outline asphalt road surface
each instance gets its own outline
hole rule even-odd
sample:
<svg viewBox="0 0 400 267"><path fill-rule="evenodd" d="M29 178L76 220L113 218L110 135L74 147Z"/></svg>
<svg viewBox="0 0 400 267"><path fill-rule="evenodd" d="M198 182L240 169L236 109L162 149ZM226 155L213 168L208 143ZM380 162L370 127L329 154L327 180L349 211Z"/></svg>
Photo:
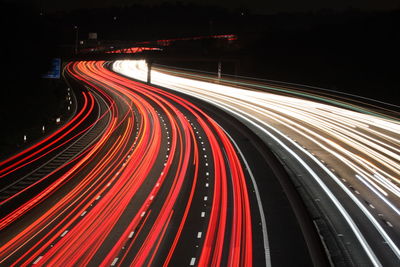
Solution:
<svg viewBox="0 0 400 267"><path fill-rule="evenodd" d="M395 112L388 113L366 103L356 104L354 100L336 96L322 92L312 92L275 85L232 79L219 79L206 75L160 67L151 69L151 84L205 101L235 117L255 133L274 152L290 174L297 190L302 196L313 218L314 223L328 251L330 259L335 265L352 266L396 266L400 264L400 251L398 247L400 242L400 208L400 179L400 127L399 114ZM113 70L124 75L146 82L148 69L145 61L118 61L113 64Z"/></svg>
<svg viewBox="0 0 400 267"><path fill-rule="evenodd" d="M0 232L0 266L36 265L57 266L87 265L92 266L272 266L322 266L329 262L313 222L283 167L261 138L231 114L221 110L209 103L168 89L142 83L112 71L113 63L94 61L69 63L64 74L71 89L71 105L74 109L74 115L54 132L0 163Z"/></svg>

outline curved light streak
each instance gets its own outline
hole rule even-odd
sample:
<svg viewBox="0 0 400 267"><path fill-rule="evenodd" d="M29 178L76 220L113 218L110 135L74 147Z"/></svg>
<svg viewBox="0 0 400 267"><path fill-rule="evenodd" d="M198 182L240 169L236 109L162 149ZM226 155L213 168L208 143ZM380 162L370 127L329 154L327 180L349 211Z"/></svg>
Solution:
<svg viewBox="0 0 400 267"><path fill-rule="evenodd" d="M359 229L345 209L314 171L292 150L287 147L281 140L290 143L313 160L350 198L365 216L389 246L396 257L400 260L400 251L391 237L360 200L341 182L339 178L316 157L303 147L304 146L311 150L320 148L336 159L337 163L326 157L327 163L339 167L334 169L340 172L340 168L352 171L354 175L345 178L357 187L364 187L366 191L377 195L390 210L398 214L400 171L400 121L379 116L374 116L372 112L363 113L317 102L290 96L258 91L247 88L244 89L215 82L212 83L184 77L186 73L171 72L166 69L152 69L151 73L151 79L152 83L202 99L230 112L258 129L281 145L284 149L300 162L331 199L348 223L373 264L379 266L379 260ZM127 76L145 81L148 67L144 61L116 61L113 66L114 70ZM360 173L368 183L368 187L364 182L353 178ZM265 129L272 129L277 136L273 135ZM296 142L286 136L295 136Z"/></svg>
<svg viewBox="0 0 400 267"><path fill-rule="evenodd" d="M84 106L73 119L54 135L3 163L0 171L7 180L9 175L25 169L17 169L24 164L28 167L65 143L75 141L81 134L71 134L78 125L89 130L93 123L89 120L96 100L92 95L98 93L108 106L94 123L99 123L100 118L108 117L105 128L97 140L57 172L52 173L42 189L35 184L30 186L39 192L33 195L26 195L24 190L18 193L27 197L19 206L0 219L1 229L8 231L20 218L29 222L2 242L0 248L0 263L14 266L35 264L39 266L50 265L66 266L96 264L101 266L120 265L137 266L163 260L165 266L183 256L176 254L182 246L182 238L191 228L188 218L198 216L195 207L200 188L206 179L209 186L209 215L204 218L204 237L200 241L198 266L220 265L223 261L231 265L253 266L253 235L251 209L246 176L234 146L229 137L215 121L196 106L183 98L148 85L130 80L106 69L106 62L90 62L74 62L67 65L67 75L87 87L88 91L84 93ZM166 248L169 253L161 254Z"/></svg>

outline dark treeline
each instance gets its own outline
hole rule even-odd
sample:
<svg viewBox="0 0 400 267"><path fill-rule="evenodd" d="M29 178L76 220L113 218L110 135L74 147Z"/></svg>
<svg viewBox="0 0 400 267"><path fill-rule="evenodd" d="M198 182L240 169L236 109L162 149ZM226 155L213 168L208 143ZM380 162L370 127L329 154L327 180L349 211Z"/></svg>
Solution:
<svg viewBox="0 0 400 267"><path fill-rule="evenodd" d="M229 10L213 6L200 6L178 2L151 6L132 5L126 7L49 12L39 7L19 4L1 4L2 15L1 22L2 88L0 92L1 120L3 132L17 132L22 122L26 125L48 120L48 115L58 108L60 99L58 84L50 84L39 77L49 68L49 59L53 57L72 58L76 31L73 26L78 26L80 40L88 39L88 32L97 32L99 40L122 40L143 41L215 34L236 34L239 38L230 47L218 46L214 42L202 40L200 44L186 43L177 43L165 51L184 58L186 53L213 56L217 58L234 58L240 61L239 74L250 76L312 85L354 93L398 104L395 96L398 90L398 60L400 41L398 28L400 16L400 10L381 12L363 12L352 9L342 11L322 10L318 12L300 13L283 13L272 15L263 15L253 14L244 8L233 10ZM197 62L183 63L175 62L176 65L215 71L217 66L213 63L207 64ZM232 72L233 68L225 65L222 72Z"/></svg>
<svg viewBox="0 0 400 267"><path fill-rule="evenodd" d="M164 39L201 35L234 33L239 36L238 41L227 50L214 48L212 42L201 41L198 45L179 43L173 51L183 56L187 53L197 53L211 55L218 57L233 57L241 60L239 74L318 86L357 94L396 104L397 100L392 97L398 89L398 72L396 67L399 58L400 36L398 29L400 14L399 10L380 12L369 12L352 9L340 11L326 10L304 13L283 13L272 15L264 15L252 14L244 8L235 10L228 10L217 7L178 3L157 5L151 7L136 5L124 8L82 10L54 13L49 16L56 21L62 21L65 28L63 32L71 32L64 36L63 43L73 42L73 31L71 25L76 24L80 26L80 38L85 39L88 32L97 32L100 39L134 40L138 41ZM204 64L193 62L185 65L192 68L205 67ZM232 71L231 66L225 66L224 71ZM215 63L207 69L216 70Z"/></svg>
<svg viewBox="0 0 400 267"><path fill-rule="evenodd" d="M28 134L28 140L32 139L34 135L40 135L42 125L46 125L46 129L50 129L51 120L59 111L64 99L58 82L42 79L41 77L49 68L50 59L58 54L57 49L58 41L54 39L52 33L58 29L44 17L35 12L33 6L26 6L2 3L0 7L2 13L0 17L1 29L1 42L0 52L2 61L1 65L0 112L0 158L15 149L15 145L22 144L24 134Z"/></svg>
<svg viewBox="0 0 400 267"><path fill-rule="evenodd" d="M356 94L399 105L399 98L393 97L400 89L398 81L399 73L397 65L399 61L400 33L397 28L400 23L400 10L391 12L377 13L362 13L355 11L343 13L320 13L310 17L306 15L298 16L290 28L283 29L278 27L267 30L246 45L243 51L248 60L248 67L245 71L247 75L298 83L302 83ZM307 19L312 20L304 23Z"/></svg>
<svg viewBox="0 0 400 267"><path fill-rule="evenodd" d="M7 63L9 71L5 76L16 81L15 86L37 76L46 69L49 58L56 56L68 57L72 55L76 31L73 26L79 27L79 40L87 40L89 32L97 32L99 40L122 40L143 41L213 34L236 34L240 37L230 49L213 49L213 43L204 41L198 46L190 44L187 49L181 42L173 52L178 53L206 53L219 57L235 57L241 60L240 74L307 84L342 90L352 90L356 92L369 94L377 88L381 92L394 90L397 71L392 66L397 64L397 58L400 45L398 28L400 17L400 10L381 12L363 12L353 9L341 11L325 10L306 13L283 13L272 15L262 15L252 14L246 9L229 10L214 6L201 6L177 2L151 6L135 5L124 7L96 9L82 9L49 13L39 7L32 6L4 5L2 20L3 30L2 35L6 45L2 50L3 55L13 55L16 60ZM21 77L20 68L28 61L34 63L35 67ZM191 47L200 50L196 51L189 51Z"/></svg>

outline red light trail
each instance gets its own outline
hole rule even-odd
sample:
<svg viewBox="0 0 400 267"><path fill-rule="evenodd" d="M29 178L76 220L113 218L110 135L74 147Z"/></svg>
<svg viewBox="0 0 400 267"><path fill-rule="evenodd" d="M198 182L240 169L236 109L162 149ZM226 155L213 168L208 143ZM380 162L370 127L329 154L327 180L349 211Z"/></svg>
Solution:
<svg viewBox="0 0 400 267"><path fill-rule="evenodd" d="M400 161L399 152L399 133L400 125L396 111L387 114L388 109L364 103L365 98L335 93L323 89L291 84L255 81L248 79L217 78L213 75L185 70L153 65L150 71L151 83L206 102L236 118L259 136L280 159L291 174L292 180L306 203L311 199L315 201L308 210L316 218L321 216L325 222L319 226L314 220L317 228L325 228L329 223L331 230L320 232L321 239L326 240L332 238L341 243L356 265L387 266L396 265L400 258L398 223L400 193L399 188ZM129 77L145 80L149 72L147 64L144 60L124 60L114 62L113 70ZM335 244L325 244L333 256L338 250ZM337 262L348 256L343 256L336 259Z"/></svg>
<svg viewBox="0 0 400 267"><path fill-rule="evenodd" d="M0 244L0 263L9 266L30 265L82 265L93 264L103 266L129 265L134 266L155 264L172 265L185 261L185 265L212 266L228 265L249 266L253 265L253 240L252 219L247 180L240 159L229 137L217 123L197 106L178 95L126 78L107 69L107 62L75 62L66 66L70 81L77 81L89 89L82 91L83 104L71 120L50 136L7 160L0 163L0 179L6 179L40 163L58 149L76 140L97 123L106 121L104 129L94 143L84 148L81 153L38 182L28 186L0 204L13 201L21 195L25 196L14 209L10 210L0 219L0 228L5 234ZM193 255L181 255L190 244L184 242L193 233L193 239L199 244ZM89 119L93 114L98 97L102 98L106 106L94 121ZM193 231L197 226L198 230L197 239ZM31 189L34 194L26 194Z"/></svg>

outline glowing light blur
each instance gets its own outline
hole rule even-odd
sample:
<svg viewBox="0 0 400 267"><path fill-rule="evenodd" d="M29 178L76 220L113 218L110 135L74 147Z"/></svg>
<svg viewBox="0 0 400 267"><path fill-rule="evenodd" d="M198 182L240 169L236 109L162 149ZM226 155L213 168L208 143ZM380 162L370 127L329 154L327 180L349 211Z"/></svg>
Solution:
<svg viewBox="0 0 400 267"><path fill-rule="evenodd" d="M285 140L294 144L300 150L309 155L345 191L387 242L395 255L400 259L400 250L375 218L344 184L312 154L307 151L303 147L323 158L328 165L337 166L336 171L341 172L344 177L358 188L362 188L369 194L374 194L395 214L399 215L400 193L400 121L362 113L336 106L290 96L235 87L212 82L187 78L182 74L160 68L152 68L151 75L151 83L199 98L231 112L259 128L263 131L267 128L277 133L277 140ZM116 61L113 66L114 71L136 79L143 79L147 69L146 61ZM345 210L341 206L339 202L336 205L348 222L359 239L374 265L380 264L373 252ZM297 153L285 146L289 153ZM332 202L337 201L335 196L331 195ZM316 175L312 175L315 179L319 179ZM330 191L326 188L327 195Z"/></svg>
<svg viewBox="0 0 400 267"><path fill-rule="evenodd" d="M53 136L8 160L1 163L0 175L7 176L24 164L28 166L66 140L66 135L78 124L85 121L93 109L96 94L100 95L108 105L103 115L108 113L110 118L102 135L78 157L68 163L70 168L42 190L0 219L0 229L5 229L19 219L26 218L29 223L2 243L0 249L0 265L18 265L61 266L88 265L96 256L100 258L100 266L121 265L141 266L145 264L151 265L158 255L166 266L179 256L175 254L183 234L187 232L189 216L198 216L197 209L192 206L200 184L206 175L209 194L207 216L203 217L204 237L200 241L198 262L200 266L220 266L224 260L231 265L251 266L253 262L253 241L252 218L245 174L233 144L220 126L211 118L196 106L183 98L148 85L133 81L106 69L103 62L72 62L67 67L68 74L91 89L84 93L84 106L72 120ZM72 180L77 180L72 189L65 191L48 206L43 207L39 205L58 192L63 185ZM23 217L30 211L39 207L43 208L35 218ZM207 172L203 173L200 164L207 163ZM98 256L101 247L105 253ZM228 209L233 214L228 217ZM208 149L205 153L205 141ZM229 251L226 256L222 251ZM111 238L113 242L106 243Z"/></svg>

